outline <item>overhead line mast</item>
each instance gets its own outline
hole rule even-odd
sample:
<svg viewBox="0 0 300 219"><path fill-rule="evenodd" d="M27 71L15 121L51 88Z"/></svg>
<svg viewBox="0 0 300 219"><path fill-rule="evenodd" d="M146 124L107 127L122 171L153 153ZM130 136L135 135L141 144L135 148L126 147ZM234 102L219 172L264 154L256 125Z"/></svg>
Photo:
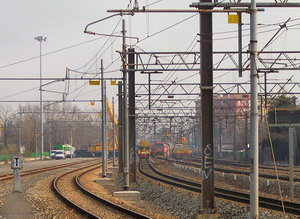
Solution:
<svg viewBox="0 0 300 219"><path fill-rule="evenodd" d="M300 7L300 3L263 3L257 4L255 0L251 0L251 3L232 3L224 4L207 0L201 0L197 3L193 3L190 7L195 7L199 10L149 10L144 7L142 10L136 7L131 10L108 10L108 12L118 12L119 14L150 13L200 13L200 41L201 45L200 49L201 59L201 96L202 126L202 168L201 175L202 181L201 204L199 214L199 218L203 218L203 214L208 216L205 218L214 218L216 212L214 198L214 179L213 138L213 65L212 28L212 12L235 12L240 13L245 12L250 14L251 25L250 36L251 68L250 72L251 84L251 157L251 179L250 188L251 192L250 199L250 218L259 218L258 205L258 103L258 93L257 48L257 12L265 10L257 7ZM215 7L223 7L223 10L216 10Z"/></svg>

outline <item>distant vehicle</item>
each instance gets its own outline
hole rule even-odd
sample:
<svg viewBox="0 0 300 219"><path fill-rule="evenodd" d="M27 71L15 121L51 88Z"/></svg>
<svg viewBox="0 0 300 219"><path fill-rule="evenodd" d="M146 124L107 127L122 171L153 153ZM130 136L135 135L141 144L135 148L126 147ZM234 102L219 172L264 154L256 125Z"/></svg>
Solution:
<svg viewBox="0 0 300 219"><path fill-rule="evenodd" d="M65 155L64 150L57 150L56 149L54 158L57 159L65 159Z"/></svg>
<svg viewBox="0 0 300 219"><path fill-rule="evenodd" d="M184 157L188 157L191 156L191 152L192 153L186 145L182 144L175 144L172 152L172 156L175 158L179 159Z"/></svg>
<svg viewBox="0 0 300 219"><path fill-rule="evenodd" d="M157 157L166 158L170 156L170 145L166 143L162 142L155 142L153 146L152 145L152 149L151 154L153 158Z"/></svg>
<svg viewBox="0 0 300 219"><path fill-rule="evenodd" d="M53 159L55 158L55 152L59 150L51 150L50 154L50 158Z"/></svg>
<svg viewBox="0 0 300 219"><path fill-rule="evenodd" d="M145 140L141 140L139 145L138 148L137 154L140 159L148 159L150 155L150 152L149 141Z"/></svg>
<svg viewBox="0 0 300 219"><path fill-rule="evenodd" d="M53 148L54 150L52 151L56 151L59 150L64 151L65 158L66 157L71 158L75 157L75 147L72 146L68 144L61 144L59 145L54 145Z"/></svg>

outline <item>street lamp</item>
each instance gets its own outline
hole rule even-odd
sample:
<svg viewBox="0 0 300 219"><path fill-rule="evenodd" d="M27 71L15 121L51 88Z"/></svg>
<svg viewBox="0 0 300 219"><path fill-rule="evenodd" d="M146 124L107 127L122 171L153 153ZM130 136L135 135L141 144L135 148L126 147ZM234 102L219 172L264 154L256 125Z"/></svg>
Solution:
<svg viewBox="0 0 300 219"><path fill-rule="evenodd" d="M42 41L46 41L47 39L46 37L38 36L34 38L35 40L39 41L40 45L40 159L43 160L44 143L43 136L43 112L42 95L42 55L41 57L42 51L41 49Z"/></svg>

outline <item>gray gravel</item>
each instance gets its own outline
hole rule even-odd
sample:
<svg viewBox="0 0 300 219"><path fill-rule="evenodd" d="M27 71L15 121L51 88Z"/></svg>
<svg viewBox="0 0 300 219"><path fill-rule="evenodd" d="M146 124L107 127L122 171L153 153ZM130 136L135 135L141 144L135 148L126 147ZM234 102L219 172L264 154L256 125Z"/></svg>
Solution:
<svg viewBox="0 0 300 219"><path fill-rule="evenodd" d="M164 210L170 214L179 218L194 218L197 214L200 204L200 198L199 194L182 190L165 185L161 183L155 183L149 182L143 178L141 178L138 183L140 185L135 189L141 192L141 198L150 201L155 206ZM243 218L249 218L249 209L248 205L241 204L217 198L216 199L216 208L218 212L220 218L234 218L238 219ZM260 218L297 218L296 216L286 215L281 214L277 212L260 209ZM235 180L235 185L238 186L237 182ZM186 171L181 171L181 176L184 172ZM245 178L241 183L246 181ZM193 174L191 171L189 174ZM265 183L261 183L265 185Z"/></svg>

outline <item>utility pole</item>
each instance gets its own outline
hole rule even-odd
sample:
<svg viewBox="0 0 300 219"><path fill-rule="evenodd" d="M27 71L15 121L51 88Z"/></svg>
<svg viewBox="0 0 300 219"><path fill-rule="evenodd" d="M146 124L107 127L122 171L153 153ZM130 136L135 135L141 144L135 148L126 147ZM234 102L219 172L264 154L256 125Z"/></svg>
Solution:
<svg viewBox="0 0 300 219"><path fill-rule="evenodd" d="M127 84L128 86L127 69L127 59L126 34L125 23L125 19L122 20L123 44L122 56L123 66L123 85L124 89L123 90L124 97L123 103L124 101L124 107L123 105L124 111L124 190L129 190L129 180L130 175L129 170L129 126L128 99L127 94L128 96L128 91Z"/></svg>
<svg viewBox="0 0 300 219"><path fill-rule="evenodd" d="M106 177L107 165L107 136L106 117L106 83L104 80L103 64L103 60L101 58L101 86L102 104L102 177L104 178Z"/></svg>
<svg viewBox="0 0 300 219"><path fill-rule="evenodd" d="M236 119L237 115L235 112L234 116L233 127L233 140L234 156L234 161L238 160L237 159L237 151L236 136Z"/></svg>
<svg viewBox="0 0 300 219"><path fill-rule="evenodd" d="M258 44L257 37L257 11L256 0L251 0L250 17L250 66L251 96L250 127L250 151L251 149L250 158L250 218L255 219L259 218L259 208L258 179L259 181L258 174L258 80L257 63L258 65L257 58L257 42Z"/></svg>
<svg viewBox="0 0 300 219"><path fill-rule="evenodd" d="M43 103L42 92L42 54L42 41L46 41L47 39L46 37L38 36L34 38L36 39L35 40L39 41L40 45L40 159L43 160L44 147L43 132L43 106L42 101Z"/></svg>
<svg viewBox="0 0 300 219"><path fill-rule="evenodd" d="M115 167L115 143L116 145L115 138L115 125L114 121L115 121L114 104L114 97L112 97L112 124L113 128L112 126L113 130L113 167Z"/></svg>
<svg viewBox="0 0 300 219"><path fill-rule="evenodd" d="M124 121L123 112L124 114L123 105L123 101L122 88L123 86L121 81L119 81L118 84L118 113L119 111L118 120L118 126L119 132L118 141L119 163L119 173L125 172L124 171Z"/></svg>
<svg viewBox="0 0 300 219"><path fill-rule="evenodd" d="M135 70L134 72L135 66L135 51L133 48L129 48L131 49L128 49L128 81L129 107L129 139L130 159L130 170L132 178L131 182L136 183L137 179L136 166L136 132L135 127L136 127L135 106Z"/></svg>
<svg viewBox="0 0 300 219"><path fill-rule="evenodd" d="M19 154L21 157L22 153L22 145L21 138L22 140L21 129L22 114L23 113L19 112L19 122L18 133L18 137L19 141L18 139L19 148L18 146L19 150Z"/></svg>
<svg viewBox="0 0 300 219"><path fill-rule="evenodd" d="M213 123L213 54L212 21L212 11L207 13L200 13L200 49L201 61L200 65L201 73L201 104L202 126L202 137L201 166L202 166L201 173L202 186L201 197L201 201L199 215L207 214L208 215L215 214L216 210L215 208L214 189L214 161L213 156L214 144L213 140L214 136ZM207 2L211 2L211 0L200 0L201 3Z"/></svg>

